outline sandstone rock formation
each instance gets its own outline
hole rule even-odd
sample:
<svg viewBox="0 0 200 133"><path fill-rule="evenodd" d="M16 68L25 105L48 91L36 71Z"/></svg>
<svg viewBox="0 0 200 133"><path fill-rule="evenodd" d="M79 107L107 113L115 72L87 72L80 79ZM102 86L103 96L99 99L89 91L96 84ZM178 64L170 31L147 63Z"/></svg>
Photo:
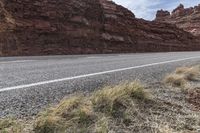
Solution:
<svg viewBox="0 0 200 133"><path fill-rule="evenodd" d="M158 11L156 17L156 21L163 22L178 25L176 26L186 31L191 33L196 36L199 36L200 38L200 4L197 6L189 8L184 8L184 7L181 3L177 8L173 10L171 14L167 11L163 11L163 10Z"/></svg>
<svg viewBox="0 0 200 133"><path fill-rule="evenodd" d="M133 13L125 8L114 3L115 2L104 0L29 0L0 0L0 56L27 55L37 55L60 54L87 54L132 52L143 52L166 51L198 50L200 50L200 45L199 40L192 35L170 24L155 22L149 22L144 20L136 19Z"/></svg>

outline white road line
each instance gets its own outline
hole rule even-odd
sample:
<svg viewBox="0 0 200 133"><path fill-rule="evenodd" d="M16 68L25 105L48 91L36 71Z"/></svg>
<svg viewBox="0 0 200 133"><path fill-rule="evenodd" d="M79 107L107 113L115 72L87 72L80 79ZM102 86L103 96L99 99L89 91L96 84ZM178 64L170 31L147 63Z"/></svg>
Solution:
<svg viewBox="0 0 200 133"><path fill-rule="evenodd" d="M15 61L4 61L0 62L0 64L4 64L13 63L21 63L35 61L33 60L17 60Z"/></svg>
<svg viewBox="0 0 200 133"><path fill-rule="evenodd" d="M86 58L91 59L101 58L103 57L88 57Z"/></svg>
<svg viewBox="0 0 200 133"><path fill-rule="evenodd" d="M170 60L161 62L154 63L141 65L140 66L136 66L124 68L117 69L106 71L105 71L94 73L82 75L71 77L69 77L58 79L53 80L45 81L34 83L23 85L15 86L11 87L3 88L0 89L0 92L4 92L7 91L20 89L32 87L37 86L53 83L59 82L72 80L77 79L89 77L93 76L97 76L100 75L113 73L118 72L134 69L148 67L158 65L171 63L183 61L187 60L200 58L200 56L196 56L196 57L183 58L183 59Z"/></svg>

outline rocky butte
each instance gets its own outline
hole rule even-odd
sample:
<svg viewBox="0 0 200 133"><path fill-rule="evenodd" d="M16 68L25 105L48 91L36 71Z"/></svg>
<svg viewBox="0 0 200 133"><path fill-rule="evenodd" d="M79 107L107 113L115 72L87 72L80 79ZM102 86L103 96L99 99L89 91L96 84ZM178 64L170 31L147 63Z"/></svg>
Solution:
<svg viewBox="0 0 200 133"><path fill-rule="evenodd" d="M89 54L110 53L143 52L171 51L200 50L200 42L198 38L189 33L170 24L165 23L161 23L157 21L151 22L136 18L132 12L125 8L114 3L115 2L104 0L28 0L0 0L0 56L31 55L65 54ZM170 15L166 12L164 16L168 16Z"/></svg>
<svg viewBox="0 0 200 133"><path fill-rule="evenodd" d="M199 36L200 38L200 4L197 6L189 8L184 8L184 5L180 4L177 8L173 10L171 14L169 13L171 12L160 10L158 11L156 17L156 21L161 22L163 22L178 25L176 26L186 31L191 33L196 36Z"/></svg>

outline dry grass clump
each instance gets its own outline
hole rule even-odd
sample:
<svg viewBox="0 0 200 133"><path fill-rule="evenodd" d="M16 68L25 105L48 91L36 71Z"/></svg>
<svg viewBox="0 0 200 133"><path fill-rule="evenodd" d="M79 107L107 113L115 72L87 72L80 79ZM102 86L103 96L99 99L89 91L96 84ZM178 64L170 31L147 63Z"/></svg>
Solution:
<svg viewBox="0 0 200 133"><path fill-rule="evenodd" d="M188 82L189 81L194 81L198 80L198 78L200 74L200 72L198 68L196 67L179 67L181 68L177 68L175 72L176 73L173 73L165 77L164 82L174 87L177 87L184 88Z"/></svg>
<svg viewBox="0 0 200 133"><path fill-rule="evenodd" d="M63 100L59 105L55 107L50 109L39 116L35 124L35 129L34 127L35 132L40 133L44 133L67 132L71 133L75 132L77 133L82 132L93 132L95 131L99 133L106 133L108 130L108 125L110 117L113 118L119 118L124 116L124 113L128 107L129 102L135 100L133 99L143 100L147 98L147 94L139 83L135 82L133 83L127 83L123 84L113 87L107 87L103 89L92 94L88 97L78 96L73 97Z"/></svg>
<svg viewBox="0 0 200 133"><path fill-rule="evenodd" d="M109 131L109 125L108 127L109 123L109 118L104 116L101 116L103 117L99 119L95 124L95 128L94 132L97 133L108 133Z"/></svg>
<svg viewBox="0 0 200 133"><path fill-rule="evenodd" d="M182 74L188 71L189 68L187 67L180 67L176 69L175 72L177 74Z"/></svg>
<svg viewBox="0 0 200 133"><path fill-rule="evenodd" d="M102 90L98 91L92 95L92 102L96 111L100 111L106 113L113 113L122 106L125 106L120 108L125 108L126 108L124 103L128 100L136 99L143 100L147 99L147 94L144 90L144 89L139 83L135 82L131 83L127 83L123 84L113 87L109 87L105 88Z"/></svg>
<svg viewBox="0 0 200 133"><path fill-rule="evenodd" d="M174 87L181 87L181 88L185 87L185 86L187 82L185 79L184 75L175 74L171 74L167 76L166 76L164 80L164 82Z"/></svg>
<svg viewBox="0 0 200 133"><path fill-rule="evenodd" d="M13 121L9 120L10 119L6 119L4 120L0 120L0 130L10 127L12 124L13 126Z"/></svg>
<svg viewBox="0 0 200 133"><path fill-rule="evenodd" d="M0 122L0 133L22 133L23 132L23 128L24 128L22 124L20 123L22 122L17 122L17 121L11 118L6 118L8 119L1 119Z"/></svg>
<svg viewBox="0 0 200 133"><path fill-rule="evenodd" d="M200 72L198 68L196 67L179 67L181 68L177 68L175 72L177 74L182 75L180 74L184 75L184 77L185 79L190 81L197 80L197 79L200 74Z"/></svg>
<svg viewBox="0 0 200 133"><path fill-rule="evenodd" d="M86 130L85 127L89 126L91 124L95 117L92 107L91 102L87 99L81 96L75 96L73 97L72 97L62 101L59 105L55 107L50 109L42 114L38 118L35 125L35 131L38 133L46 133L65 132L69 132L68 130L79 132ZM81 131L76 131L79 130Z"/></svg>

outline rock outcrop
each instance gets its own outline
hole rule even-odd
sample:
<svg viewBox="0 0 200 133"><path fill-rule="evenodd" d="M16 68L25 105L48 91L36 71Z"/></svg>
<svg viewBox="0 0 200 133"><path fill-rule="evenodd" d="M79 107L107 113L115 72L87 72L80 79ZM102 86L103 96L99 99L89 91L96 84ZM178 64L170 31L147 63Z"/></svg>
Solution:
<svg viewBox="0 0 200 133"><path fill-rule="evenodd" d="M177 8L173 10L171 14L167 11L159 10L157 13L156 17L156 21L168 23L178 25L176 26L186 31L191 33L196 36L199 36L200 38L200 4L197 6L189 8L184 8L184 7L181 3Z"/></svg>
<svg viewBox="0 0 200 133"><path fill-rule="evenodd" d="M162 10L157 11L156 18L156 20L162 21L166 19L165 18L170 16L170 12L169 11L165 11L161 9Z"/></svg>
<svg viewBox="0 0 200 133"><path fill-rule="evenodd" d="M136 18L132 12L121 6L115 4L114 2L106 0L29 0L0 0L0 56L27 55L37 55L60 54L90 54L107 53L142 52L171 51L196 50L200 50L200 44L198 39L192 35L170 24L155 22L150 22Z"/></svg>

